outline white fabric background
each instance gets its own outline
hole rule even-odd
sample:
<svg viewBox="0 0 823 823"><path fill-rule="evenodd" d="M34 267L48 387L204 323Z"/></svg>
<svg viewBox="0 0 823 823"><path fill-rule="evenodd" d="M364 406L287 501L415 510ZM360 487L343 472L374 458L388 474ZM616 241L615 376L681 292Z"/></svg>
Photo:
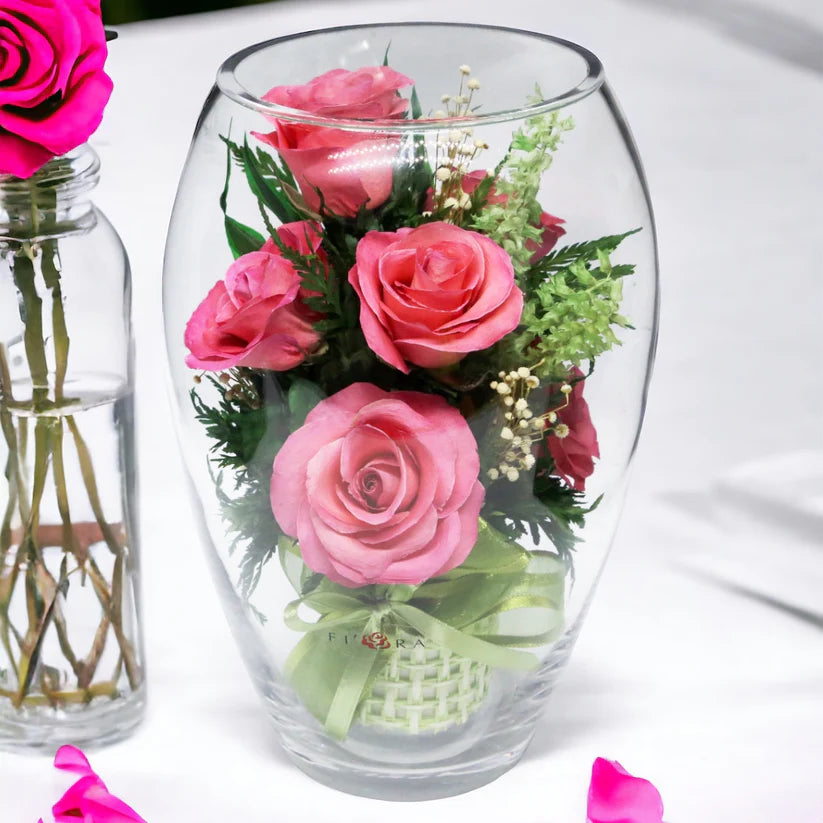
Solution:
<svg viewBox="0 0 823 823"><path fill-rule="evenodd" d="M105 166L97 200L121 232L132 259L135 280L145 603L151 705L146 723L130 741L92 755L106 781L151 823L323 823L511 820L520 823L583 823L590 765L597 755L612 757L659 785L670 823L817 823L823 822L823 380L821 373L823 166L823 8L816 0L505 0L397 0L313 3L307 0L124 27L108 63L117 89L95 142ZM633 127L647 170L659 225L663 290L660 349L646 423L622 526L582 638L523 762L500 780L467 796L421 804L390 804L350 797L316 785L289 764L274 740L235 650L197 543L166 403L160 305L160 275L166 223L194 124L219 62L235 50L258 40L320 26L402 19L460 20L522 26L576 40L598 52ZM0 754L0 823L29 823L44 815L65 784L46 759Z"/></svg>

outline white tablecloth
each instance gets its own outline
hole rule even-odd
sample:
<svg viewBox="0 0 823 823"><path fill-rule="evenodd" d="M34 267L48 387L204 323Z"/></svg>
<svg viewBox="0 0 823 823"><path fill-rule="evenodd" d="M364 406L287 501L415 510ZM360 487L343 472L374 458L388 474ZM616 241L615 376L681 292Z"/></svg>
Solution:
<svg viewBox="0 0 823 823"><path fill-rule="evenodd" d="M151 700L147 722L131 740L94 754L93 761L109 784L152 823L355 823L470 820L479 823L583 823L590 765L597 755L613 758L659 785L670 823L821 823L823 814L823 442L821 226L823 222L823 9L817 0L553 0L396 0L312 3L306 0L124 27L110 54L116 93L95 142L105 165L98 201L120 230L132 259L136 289L145 605ZM659 221L664 292L659 355L647 419L622 527L583 635L528 753L517 769L470 795L420 805L383 803L350 797L314 784L295 769L278 749L231 639L198 546L167 411L160 308L161 261L168 214L195 120L221 59L251 42L323 25L402 19L443 19L519 25L579 41L598 53L629 117L645 162ZM0 822L34 823L65 785L46 759L0 754Z"/></svg>

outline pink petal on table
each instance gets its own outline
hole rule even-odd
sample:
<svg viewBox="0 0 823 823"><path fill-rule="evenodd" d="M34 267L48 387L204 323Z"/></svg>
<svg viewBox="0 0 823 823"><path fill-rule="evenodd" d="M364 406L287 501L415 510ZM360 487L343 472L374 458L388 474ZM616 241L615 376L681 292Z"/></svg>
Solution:
<svg viewBox="0 0 823 823"><path fill-rule="evenodd" d="M616 761L597 758L592 766L592 776L588 796L587 823L662 823L663 805L661 797L654 785L647 780L633 776Z"/></svg>
<svg viewBox="0 0 823 823"><path fill-rule="evenodd" d="M86 775L94 773L87 758L81 750L71 745L64 745L57 750L54 760L54 766L59 769Z"/></svg>
<svg viewBox="0 0 823 823"><path fill-rule="evenodd" d="M101 823L147 823L144 819L120 799L110 793L103 782L93 770L83 752L72 746L62 746L56 754L54 763L57 768L77 773L82 776L65 793L52 809L56 823Z"/></svg>

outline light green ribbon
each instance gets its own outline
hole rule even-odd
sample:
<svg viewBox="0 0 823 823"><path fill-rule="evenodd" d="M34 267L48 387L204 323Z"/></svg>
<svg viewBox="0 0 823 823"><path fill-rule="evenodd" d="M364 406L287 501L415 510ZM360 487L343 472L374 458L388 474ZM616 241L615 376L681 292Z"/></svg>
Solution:
<svg viewBox="0 0 823 823"><path fill-rule="evenodd" d="M495 540L494 556L484 556L485 546L461 568L419 586L392 585L347 589L310 572L302 563L297 546L291 541L281 541L279 555L286 575L301 596L288 604L283 617L287 627L305 634L286 661L286 674L310 711L322 721L328 734L338 739L345 738L364 694L387 660L385 654L360 642L360 636L402 630L416 633L455 654L497 668L525 672L535 670L541 663L537 655L522 649L543 646L555 640L562 629L565 569L557 558L535 557L516 546L516 559L509 542L505 541L507 552L501 548L502 537L482 523L481 541ZM541 610L540 627L544 631L528 634L487 633L489 617L516 610ZM346 643L345 656L323 639L323 633L338 630L354 642ZM299 614L303 606L321 615L316 621L304 620ZM551 614L548 629L545 613Z"/></svg>

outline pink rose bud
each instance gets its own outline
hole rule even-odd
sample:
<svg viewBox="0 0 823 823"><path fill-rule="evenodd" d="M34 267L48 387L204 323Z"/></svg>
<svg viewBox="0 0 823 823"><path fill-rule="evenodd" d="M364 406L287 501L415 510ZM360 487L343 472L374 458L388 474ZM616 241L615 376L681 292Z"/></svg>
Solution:
<svg viewBox="0 0 823 823"><path fill-rule="evenodd" d="M234 261L223 280L217 283L194 312L186 327L184 339L190 353L185 362L192 369L221 370L239 366L284 371L299 365L319 344L320 338L312 323L320 316L302 302L309 294L302 288L299 274L281 253L277 244L270 238L259 251L244 255ZM322 257L320 232L314 223L299 222L281 226L277 231L280 242L304 255L315 253Z"/></svg>
<svg viewBox="0 0 823 823"><path fill-rule="evenodd" d="M277 130L267 134L254 134L277 150L294 175L308 206L316 212L321 209L342 216L355 216L362 206L373 209L385 202L390 196L399 138L374 133L345 130L288 121L284 118L271 118ZM409 101L398 95L398 89L412 85L412 80L388 67L362 67L356 70L335 69L315 78L305 85L279 86L270 90L263 98L275 104L330 119L367 120L399 119L405 114Z"/></svg>
<svg viewBox="0 0 823 823"><path fill-rule="evenodd" d="M547 439L549 450L555 464L554 474L562 478L575 490L585 491L585 480L594 472L594 458L600 458L599 447L596 430L592 422L588 405L583 396L584 380L580 380L573 385L568 397L568 406L557 411L558 421L568 429L565 436L561 437L551 434ZM570 374L570 378L581 378L584 373L575 367ZM557 392L560 386L554 385L552 391Z"/></svg>

